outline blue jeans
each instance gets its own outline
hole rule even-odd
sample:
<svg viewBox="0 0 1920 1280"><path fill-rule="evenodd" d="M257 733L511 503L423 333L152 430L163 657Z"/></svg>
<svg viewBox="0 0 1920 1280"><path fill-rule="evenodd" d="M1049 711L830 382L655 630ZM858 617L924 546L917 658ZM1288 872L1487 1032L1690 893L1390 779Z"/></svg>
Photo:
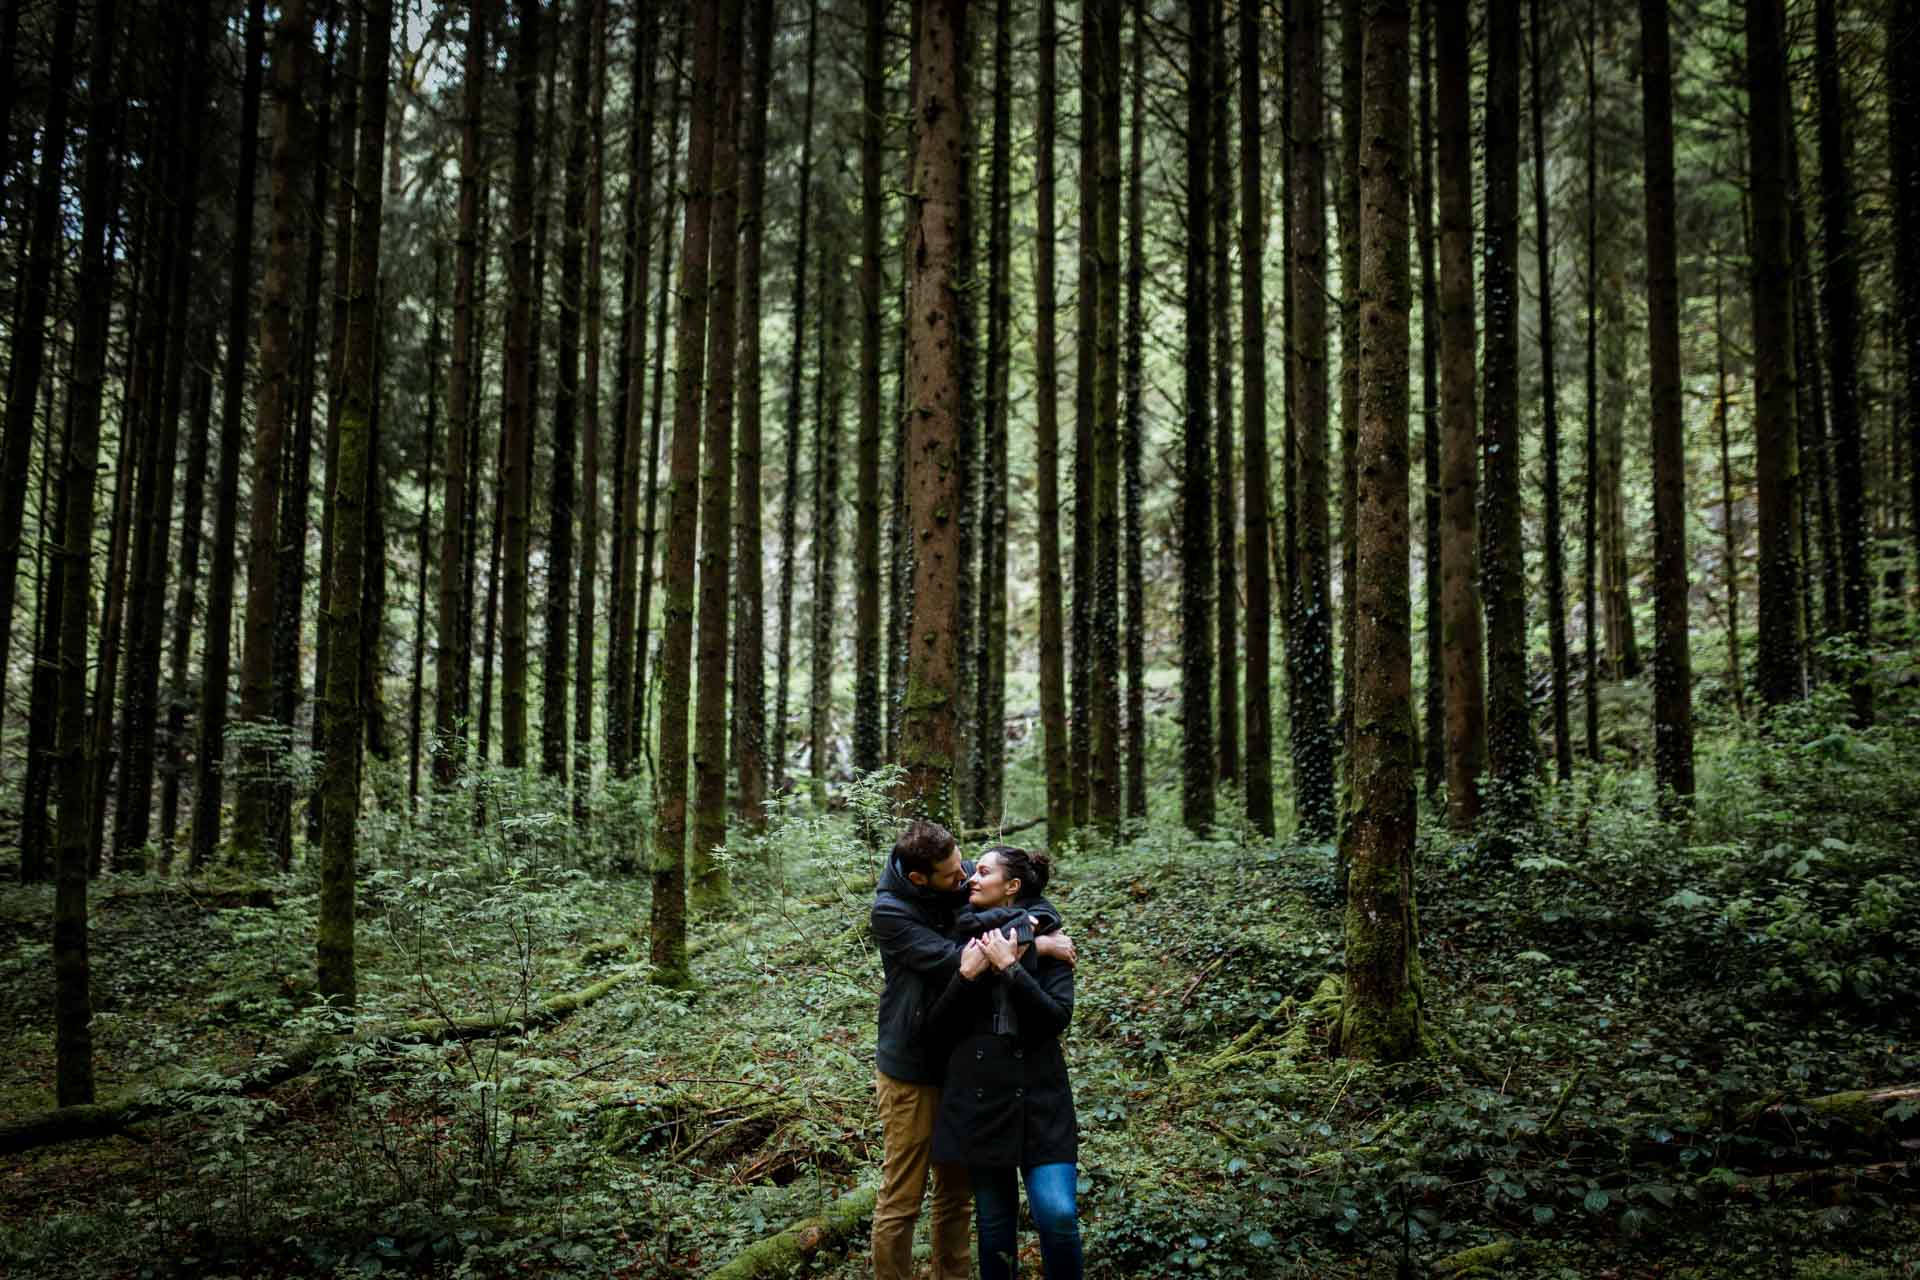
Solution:
<svg viewBox="0 0 1920 1280"><path fill-rule="evenodd" d="M1029 1208L1039 1236L1046 1280L1080 1280L1083 1265L1076 1206L1077 1167L1071 1162L1024 1166ZM970 1171L975 1200L980 1273L982 1280L1012 1280L1016 1275L1018 1214L1019 1204L1016 1168L973 1166Z"/></svg>

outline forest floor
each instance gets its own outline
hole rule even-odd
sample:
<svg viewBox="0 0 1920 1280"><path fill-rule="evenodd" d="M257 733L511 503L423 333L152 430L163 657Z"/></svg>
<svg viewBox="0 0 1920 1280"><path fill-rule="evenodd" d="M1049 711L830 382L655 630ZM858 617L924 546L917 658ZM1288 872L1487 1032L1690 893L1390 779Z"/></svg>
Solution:
<svg viewBox="0 0 1920 1280"><path fill-rule="evenodd" d="M1429 1054L1401 1067L1355 1065L1327 1052L1341 944L1331 847L1264 843L1236 831L1198 842L1157 820L1128 844L1062 853L1055 895L1081 953L1069 1053L1081 1130L1081 1207L1090 1276L1908 1277L1920 1271L1920 1099L1811 1102L1844 1091L1920 1083L1920 725L1903 712L1864 734L1838 724L1814 708L1770 738L1732 733L1703 753L1701 803L1687 833L1657 822L1642 782L1597 772L1549 794L1538 823L1503 850L1429 836L1419 868ZM103 879L93 891L95 1046L102 1100L141 1094L170 1111L119 1136L43 1146L0 1161L0 1273L9 1276L704 1275L792 1222L852 1203L853 1230L808 1232L790 1272L849 1280L868 1273L854 1192L876 1178L881 1139L871 1103L873 1022L881 969L864 923L878 858L855 838L852 818L794 812L731 852L736 911L696 927L693 989L653 986L633 937L648 917L645 879L573 869L562 824L530 817L482 840L454 821L438 831L387 829L361 891L359 1022L312 1005L313 883L299 873L271 882L272 905L201 882ZM0 890L0 1126L52 1106L50 890ZM232 1078L323 1033L335 1036L317 1068L269 1091L237 1093ZM492 1037L451 1029L476 1014L520 1024ZM593 994L551 1021L531 1015L584 988ZM1492 1271L1447 1270L1478 1255Z"/></svg>

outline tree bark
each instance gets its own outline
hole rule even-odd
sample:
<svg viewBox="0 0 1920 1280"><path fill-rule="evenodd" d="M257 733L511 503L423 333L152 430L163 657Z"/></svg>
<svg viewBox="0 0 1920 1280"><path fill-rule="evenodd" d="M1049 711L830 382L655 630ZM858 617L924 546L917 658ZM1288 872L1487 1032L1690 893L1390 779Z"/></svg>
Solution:
<svg viewBox="0 0 1920 1280"><path fill-rule="evenodd" d="M1671 46L1664 0L1640 0L1649 314L1648 334L1651 393L1651 452L1654 474L1656 644L1654 656L1654 758L1656 788L1682 811L1694 793L1686 522L1686 466L1680 354L1680 299L1678 275Z"/></svg>
<svg viewBox="0 0 1920 1280"><path fill-rule="evenodd" d="M536 100L539 83L540 28L544 20L541 0L518 0L519 28L509 63L517 104L511 189L511 246L509 254L506 391L503 452L504 526L504 574L502 588L502 759L511 771L526 765L527 709L527 582L530 484L529 468L534 408L532 401L535 273L533 268L535 198Z"/></svg>
<svg viewBox="0 0 1920 1280"><path fill-rule="evenodd" d="M380 235L384 194L383 176L393 7L390 0L367 0L358 20L366 24L362 70L360 136L356 149L354 231L349 319L336 477L332 609L324 621L331 634L325 684L326 747L320 785L323 802L316 989L331 1000L352 1007L357 995L354 915L356 827L359 814L358 758L362 735L361 670L363 576L368 537L367 495L382 493L373 420L377 398L376 355L380 340Z"/></svg>
<svg viewBox="0 0 1920 1280"><path fill-rule="evenodd" d="M885 0L866 0L862 62L863 107L861 137L861 326L858 451L856 485L855 717L852 765L862 774L878 768L882 758L885 708L881 700L881 607L880 516L882 312L884 273L882 264L883 182L882 133L885 117Z"/></svg>
<svg viewBox="0 0 1920 1280"><path fill-rule="evenodd" d="M740 336L736 399L737 415L734 576L738 616L734 630L732 747L736 785L735 815L750 832L765 828L767 785L763 521L762 508L762 261L766 216L765 196L775 14L772 0L754 0L750 17L753 43L751 109L745 126L740 275ZM871 711L876 718L881 714L876 690ZM872 760L861 768L879 767L877 747ZM873 302L877 338L877 290ZM877 600L879 569L873 566ZM874 662L879 661L876 632Z"/></svg>
<svg viewBox="0 0 1920 1280"><path fill-rule="evenodd" d="M1888 126L1893 214L1893 274L1897 341L1895 364L1905 388L1909 490L1907 520L1914 562L1909 580L1920 590L1920 134L1910 124L1920 112L1920 67L1916 67L1916 54L1920 54L1920 19L1914 0L1893 0L1888 11L1887 56L1889 79Z"/></svg>
<svg viewBox="0 0 1920 1280"><path fill-rule="evenodd" d="M223 765L231 657L231 621L236 562L239 467L245 429L243 399L251 323L253 233L258 149L265 0L249 0L245 37L245 54L236 185L234 231L226 322L227 350L223 376L220 454L201 679L201 703L193 798L193 830L189 869L198 871L212 855L220 837L224 770Z"/></svg>
<svg viewBox="0 0 1920 1280"><path fill-rule="evenodd" d="M1446 726L1443 561L1438 370L1441 319L1439 309L1436 255L1432 39L1434 0L1421 0L1419 8L1419 56L1417 235L1420 256L1422 456L1423 472L1423 566L1426 680L1423 692L1422 755L1425 793L1430 803L1444 797L1446 785Z"/></svg>
<svg viewBox="0 0 1920 1280"><path fill-rule="evenodd" d="M1214 620L1213 505L1211 478L1208 276L1209 267L1208 142L1211 125L1211 87L1205 70L1211 47L1210 23L1213 0L1188 0L1186 186L1189 234L1185 267L1185 329L1184 374L1186 413L1183 459L1181 563L1183 763L1182 817L1190 831L1203 834L1213 824L1215 811L1213 725L1214 653L1210 628Z"/></svg>
<svg viewBox="0 0 1920 1280"><path fill-rule="evenodd" d="M1011 57L1012 35L1009 1L997 0L993 30L994 92L988 207L988 244L985 427L983 446L981 546L976 658L974 787L981 823L992 828L1001 822L1006 755L1007 578L1009 385L1011 301L1010 282Z"/></svg>
<svg viewBox="0 0 1920 1280"><path fill-rule="evenodd" d="M1751 276L1755 377L1755 445L1757 464L1759 557L1759 617L1756 683L1762 699L1771 707L1798 700L1805 692L1803 625L1799 599L1800 575L1798 473L1793 400L1795 385L1792 257L1789 242L1790 196L1786 148L1791 145L1785 77L1785 47L1780 0L1745 0L1746 58L1749 97L1748 132L1753 228Z"/></svg>
<svg viewBox="0 0 1920 1280"><path fill-rule="evenodd" d="M1214 95L1211 152L1212 281L1211 289L1215 423L1214 430L1217 645L1219 699L1216 719L1218 778L1235 785L1240 777L1239 621L1238 557L1234 485L1232 283L1229 261L1232 236L1233 177L1229 163L1230 103L1230 64L1227 46L1227 0L1217 0L1211 30L1210 78Z"/></svg>
<svg viewBox="0 0 1920 1280"><path fill-rule="evenodd" d="M677 298L674 425L668 498L668 537L665 560L663 642L658 767L652 860L651 957L658 983L675 984L687 981L686 922L689 712L692 690L694 589L699 515L700 434L707 328L710 312L708 254L713 217L716 135L725 119L718 110L721 21L718 6L702 5L695 10L685 222ZM737 0L722 0L731 9Z"/></svg>
<svg viewBox="0 0 1920 1280"><path fill-rule="evenodd" d="M1329 394L1326 270L1324 39L1320 6L1293 0L1288 24L1289 108L1289 178L1287 192L1291 222L1288 271L1292 297L1288 337L1288 384L1295 443L1291 485L1297 543L1289 611L1291 722L1296 826L1304 838L1320 842L1335 831L1335 731L1328 446Z"/></svg>
<svg viewBox="0 0 1920 1280"><path fill-rule="evenodd" d="M1144 167L1146 0L1133 0L1133 29L1129 150L1128 227L1123 432L1125 576L1126 604L1125 656L1127 679L1125 734L1125 814L1129 820L1144 821L1147 811L1145 693L1145 601L1143 500L1144 420L1144 230L1145 226Z"/></svg>
<svg viewBox="0 0 1920 1280"><path fill-rule="evenodd" d="M1093 711L1090 774L1090 818L1103 832L1118 834L1122 811L1120 677L1121 407L1121 234L1121 0L1100 0L1096 24L1099 104L1096 155L1099 176L1097 345L1094 438L1094 568L1092 706ZM1230 492L1221 497L1230 506Z"/></svg>
<svg viewBox="0 0 1920 1280"><path fill-rule="evenodd" d="M433 466L440 408L437 384L441 330L440 294L444 263L443 245L435 244L432 286L428 299L429 325L426 354L428 377L426 438L421 457L421 505L417 539L417 570L414 635L409 702L409 762L408 815L413 817L418 807L421 759L423 746L423 718L427 583L432 555L431 530Z"/></svg>
<svg viewBox="0 0 1920 1280"><path fill-rule="evenodd" d="M968 142L959 98L969 52L965 0L931 0L921 7L918 38L912 51L914 90L911 116L918 133L910 198L915 201L908 320L908 480L914 553L914 621L911 628L899 758L906 771L902 799L909 811L952 826L955 813L953 789L960 718L956 586L960 567L959 506L962 495L954 455L958 446L962 372L958 330L963 299L958 271L962 189Z"/></svg>
<svg viewBox="0 0 1920 1280"><path fill-rule="evenodd" d="M841 357L847 299L830 264L837 260L839 231L836 219L823 223L819 279L821 322L816 331L817 342L811 503L814 513L811 548L812 574L809 626L808 752L810 791L816 809L825 812L832 741L832 702L835 621L838 605L839 509L842 502L841 453L844 364Z"/></svg>
<svg viewBox="0 0 1920 1280"><path fill-rule="evenodd" d="M1240 208L1241 323L1244 361L1243 455L1247 609L1246 614L1246 721L1243 789L1249 822L1266 837L1274 834L1271 701L1272 566L1269 561L1269 502L1264 271L1265 220L1260 81L1261 27L1257 6L1242 2L1239 8Z"/></svg>
<svg viewBox="0 0 1920 1280"><path fill-rule="evenodd" d="M1586 754L1590 762L1600 762L1599 720L1598 517L1600 463L1597 396L1598 276L1599 271L1597 149L1598 122L1596 76L1597 41L1590 37L1585 43L1586 104L1585 135L1586 212L1585 337L1585 427L1583 517L1583 606L1584 640L1583 683ZM1588 0L1588 31L1597 32L1598 0Z"/></svg>
<svg viewBox="0 0 1920 1280"><path fill-rule="evenodd" d="M1038 24L1037 112L1035 283L1036 294L1035 339L1036 538L1039 561L1039 674L1048 846L1059 849L1075 824L1069 754L1059 513L1059 452L1056 271L1056 151L1058 100L1057 63L1059 32L1055 0L1040 0Z"/></svg>
<svg viewBox="0 0 1920 1280"><path fill-rule="evenodd" d="M1529 29L1532 43L1529 55L1536 260L1538 265L1539 335L1542 377L1542 425L1543 511L1547 605L1551 664L1551 707L1556 775L1563 782L1571 779L1573 758L1568 697L1569 671L1565 595L1564 542L1562 531L1560 465L1560 430L1553 304L1553 271L1549 231L1548 186L1544 119L1547 109L1542 88L1542 69L1549 52L1540 0L1530 0Z"/></svg>
<svg viewBox="0 0 1920 1280"><path fill-rule="evenodd" d="M1339 1032L1340 1050L1347 1057L1393 1061L1416 1056L1422 1048L1412 858L1417 822L1411 633L1408 423L1410 368L1409 194L1409 10L1406 0L1367 0L1364 44L1360 245L1359 385L1360 389L1360 559L1356 569L1353 806L1343 839L1349 871L1345 924L1347 972Z"/></svg>

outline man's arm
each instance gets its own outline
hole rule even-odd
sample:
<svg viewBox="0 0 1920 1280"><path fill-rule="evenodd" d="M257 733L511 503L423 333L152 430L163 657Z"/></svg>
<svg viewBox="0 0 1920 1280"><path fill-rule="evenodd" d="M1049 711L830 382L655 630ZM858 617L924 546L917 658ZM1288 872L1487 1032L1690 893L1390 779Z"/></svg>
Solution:
<svg viewBox="0 0 1920 1280"><path fill-rule="evenodd" d="M1040 956L1057 960L1071 968L1077 964L1077 955L1071 938L1063 932L1056 931L1036 937L1033 944Z"/></svg>
<svg viewBox="0 0 1920 1280"><path fill-rule="evenodd" d="M897 908L876 904L872 911L870 923L875 942L883 955L942 984L957 972L961 945L910 914Z"/></svg>

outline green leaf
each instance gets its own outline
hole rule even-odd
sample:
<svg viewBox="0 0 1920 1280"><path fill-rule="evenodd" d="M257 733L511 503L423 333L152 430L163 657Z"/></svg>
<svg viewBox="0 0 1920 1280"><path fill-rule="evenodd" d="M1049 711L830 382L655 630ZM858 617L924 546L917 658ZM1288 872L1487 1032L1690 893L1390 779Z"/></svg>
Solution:
<svg viewBox="0 0 1920 1280"><path fill-rule="evenodd" d="M1606 1191L1596 1188L1588 1192L1583 1201L1584 1207L1591 1212L1598 1213L1605 1211L1610 1202L1610 1196Z"/></svg>

